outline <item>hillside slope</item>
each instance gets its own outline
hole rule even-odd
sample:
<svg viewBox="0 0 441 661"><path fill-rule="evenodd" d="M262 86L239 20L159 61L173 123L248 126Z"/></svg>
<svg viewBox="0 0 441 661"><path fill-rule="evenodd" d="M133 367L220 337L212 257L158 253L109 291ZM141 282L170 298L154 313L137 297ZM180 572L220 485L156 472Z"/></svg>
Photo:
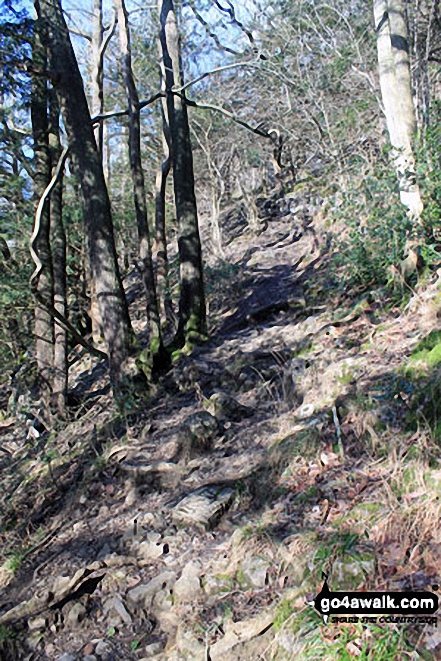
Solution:
<svg viewBox="0 0 441 661"><path fill-rule="evenodd" d="M327 274L331 246L319 205L299 195L282 211L275 206L262 221L263 231L257 236L237 227L236 209L224 213L226 259L207 264L207 281L211 327L210 341L180 359L152 390L128 401L125 412L114 409L103 366L87 356L72 369L71 386L78 406L68 425L46 437L28 438L25 421L11 418L1 422L1 535L4 562L0 570L0 647L3 659L73 661L154 659L158 661L198 660L367 659L441 658L441 638L434 624L354 623L327 624L306 602L320 592L325 571L333 590L432 590L441 583L440 462L441 270L413 295L406 308L386 309L366 295L355 299L330 289ZM140 317L139 284L132 278L126 282L134 319Z"/></svg>

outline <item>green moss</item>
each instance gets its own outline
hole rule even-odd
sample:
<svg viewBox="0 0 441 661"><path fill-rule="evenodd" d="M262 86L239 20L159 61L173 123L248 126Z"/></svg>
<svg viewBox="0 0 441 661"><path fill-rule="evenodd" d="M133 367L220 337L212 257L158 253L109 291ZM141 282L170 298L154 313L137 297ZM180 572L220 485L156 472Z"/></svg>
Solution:
<svg viewBox="0 0 441 661"><path fill-rule="evenodd" d="M284 599L280 603L277 608L273 626L276 631L280 630L282 626L296 611L295 607L293 605L293 601Z"/></svg>
<svg viewBox="0 0 441 661"><path fill-rule="evenodd" d="M426 373L441 363L441 331L433 331L416 346L405 367L404 371L412 374L415 376L420 376Z"/></svg>
<svg viewBox="0 0 441 661"><path fill-rule="evenodd" d="M417 353L426 350L430 351L436 347L436 346L441 344L441 330L434 330L429 333L416 347L413 353Z"/></svg>
<svg viewBox="0 0 441 661"><path fill-rule="evenodd" d="M152 354L157 354L161 346L161 342L160 338L157 336L151 339L150 343L150 347L149 347Z"/></svg>
<svg viewBox="0 0 441 661"><path fill-rule="evenodd" d="M136 366L139 371L143 373L148 381L150 381L152 372L153 358L152 352L150 348L146 348L140 352L136 358Z"/></svg>
<svg viewBox="0 0 441 661"><path fill-rule="evenodd" d="M10 628L6 626L2 625L0 625L0 643L7 640L12 640L15 636L15 632Z"/></svg>
<svg viewBox="0 0 441 661"><path fill-rule="evenodd" d="M172 363L177 363L182 356L184 355L182 349L177 349L173 351L172 350L171 357Z"/></svg>
<svg viewBox="0 0 441 661"><path fill-rule="evenodd" d="M344 364L342 371L342 373L337 377L337 381L341 384L343 385L347 385L351 383L354 379L354 372L351 370L345 365Z"/></svg>

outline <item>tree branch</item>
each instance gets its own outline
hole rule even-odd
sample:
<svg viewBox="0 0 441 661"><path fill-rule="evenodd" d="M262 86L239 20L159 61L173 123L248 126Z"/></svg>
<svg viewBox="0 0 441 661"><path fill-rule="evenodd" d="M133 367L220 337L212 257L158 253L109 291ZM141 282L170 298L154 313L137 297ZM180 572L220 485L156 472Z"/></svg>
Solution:
<svg viewBox="0 0 441 661"><path fill-rule="evenodd" d="M252 126L245 121L239 118L232 113L222 107L210 104L201 104L186 98L185 101L188 106L203 109L213 110L220 113L229 118L236 123L240 125L254 133L262 137L272 139L271 131L267 131L259 127L260 126L254 127ZM181 94L175 93L179 96Z"/></svg>
<svg viewBox="0 0 441 661"><path fill-rule="evenodd" d="M175 86L172 90L174 92L183 92L191 86L199 82L205 78L213 74L230 69L242 66L252 66L255 64L255 60L248 60L250 61L239 62L221 66L211 70L204 73L180 87L176 88Z"/></svg>
<svg viewBox="0 0 441 661"><path fill-rule="evenodd" d="M116 11L114 13L113 18L111 23L108 29L109 31L105 38L102 42L99 51L100 64L102 65L103 60L105 52L112 37L114 33L118 20Z"/></svg>
<svg viewBox="0 0 441 661"><path fill-rule="evenodd" d="M85 39L89 42L93 41L92 40L91 36L75 28L71 27L69 27L69 32L75 35Z"/></svg>
<svg viewBox="0 0 441 661"><path fill-rule="evenodd" d="M36 287L36 281L43 267L42 263L35 249L35 243L39 235L41 227L41 217L43 210L45 204L53 189L57 183L63 171L66 159L69 151L69 147L65 147L58 161L53 177L40 198L35 215L34 229L30 239L30 250L31 256L36 266L34 271L30 278L29 283L33 291Z"/></svg>
<svg viewBox="0 0 441 661"><path fill-rule="evenodd" d="M219 49L230 53L234 55L242 55L242 53L222 44L218 36L212 31L210 26L208 22L200 15L195 6L193 0L187 0L187 3L190 7L196 19L200 22L204 29L207 35L213 39Z"/></svg>
<svg viewBox="0 0 441 661"><path fill-rule="evenodd" d="M100 114L91 118L92 125L111 118L125 116L129 115L129 108L120 110L116 110ZM160 98L166 97L165 92L159 92L147 99L140 102L137 108L140 110L150 105Z"/></svg>
<svg viewBox="0 0 441 661"><path fill-rule="evenodd" d="M96 348L81 335L66 317L59 312L53 305L49 304L37 290L34 290L33 293L39 304L46 309L53 318L57 321L60 326L64 327L66 331L70 332L74 340L90 353L90 354L102 359L107 359L108 357L106 353Z"/></svg>
<svg viewBox="0 0 441 661"><path fill-rule="evenodd" d="M256 53L258 53L258 48L256 47L255 40L252 34L236 16L234 6L230 0L226 0L228 7L223 7L218 0L214 0L214 3L219 10L224 13L228 14L232 23L236 24L239 28L247 37L251 45Z"/></svg>

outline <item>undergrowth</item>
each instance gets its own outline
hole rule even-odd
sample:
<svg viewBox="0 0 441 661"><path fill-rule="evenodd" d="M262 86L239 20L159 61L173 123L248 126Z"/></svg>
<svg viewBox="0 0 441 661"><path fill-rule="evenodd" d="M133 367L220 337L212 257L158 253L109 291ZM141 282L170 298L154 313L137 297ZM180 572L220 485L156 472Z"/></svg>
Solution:
<svg viewBox="0 0 441 661"><path fill-rule="evenodd" d="M335 251L330 268L338 273L338 281L343 288L351 287L363 290L384 288L389 296L397 302L407 300L419 276L439 265L441 261L441 176L439 149L441 134L439 122L434 122L420 139L416 149L417 177L424 205L424 209L419 223L412 223L399 199L397 181L386 152L366 177L354 180L333 212L332 221L338 229L334 238ZM413 273L410 279L404 274L400 275L400 264L405 257L409 243L417 247L420 262L418 273ZM436 111L441 115L441 103Z"/></svg>

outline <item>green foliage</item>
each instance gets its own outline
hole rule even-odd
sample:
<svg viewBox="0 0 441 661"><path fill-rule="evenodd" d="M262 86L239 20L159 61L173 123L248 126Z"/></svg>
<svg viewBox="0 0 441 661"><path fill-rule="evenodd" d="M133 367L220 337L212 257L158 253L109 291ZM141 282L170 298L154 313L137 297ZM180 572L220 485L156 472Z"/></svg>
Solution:
<svg viewBox="0 0 441 661"><path fill-rule="evenodd" d="M31 347L32 298L29 292L29 268L25 262L24 254L20 250L13 254L14 263L13 267L0 268L0 374L6 374L19 365L24 359L26 351Z"/></svg>
<svg viewBox="0 0 441 661"><path fill-rule="evenodd" d="M411 224L406 215L406 210L399 200L395 177L390 174L388 169L380 166L372 175L364 180L359 187L348 191L335 214L336 221L343 221L347 229L337 241L337 250L333 258L334 266L338 269L343 286L356 286L366 288L376 285L394 288L397 284L391 276L390 268L403 260L406 241L411 229Z"/></svg>
<svg viewBox="0 0 441 661"><path fill-rule="evenodd" d="M22 563L24 556L24 549L17 550L19 549L16 549L9 551L5 554L8 558L5 564L6 569L14 573L19 569Z"/></svg>
<svg viewBox="0 0 441 661"><path fill-rule="evenodd" d="M425 132L420 141L420 145L415 152L418 165L417 173L424 203L424 209L422 215L422 221L427 241L426 254L422 254L424 258L439 262L441 257L441 159L439 146L441 139L441 102L437 101L431 108L431 125Z"/></svg>
<svg viewBox="0 0 441 661"><path fill-rule="evenodd" d="M396 270L405 256L406 243L410 240L418 246L418 250L425 265L429 268L441 263L441 160L439 154L439 146L441 138L441 123L437 121L441 111L441 104L435 104L433 111L434 122L421 138L416 152L417 176L424 204L420 225L412 224L406 214L406 210L399 200L397 181L389 160L385 158L380 159L371 174L345 193L342 203L334 213L334 221L344 224L346 229L336 242L337 248L333 264L339 271L339 279L343 286L354 286L366 289L374 285L384 287L391 293L404 288Z"/></svg>
<svg viewBox="0 0 441 661"><path fill-rule="evenodd" d="M4 625L0 625L0 643L7 640L11 640L13 639L15 635L14 631L10 628Z"/></svg>

